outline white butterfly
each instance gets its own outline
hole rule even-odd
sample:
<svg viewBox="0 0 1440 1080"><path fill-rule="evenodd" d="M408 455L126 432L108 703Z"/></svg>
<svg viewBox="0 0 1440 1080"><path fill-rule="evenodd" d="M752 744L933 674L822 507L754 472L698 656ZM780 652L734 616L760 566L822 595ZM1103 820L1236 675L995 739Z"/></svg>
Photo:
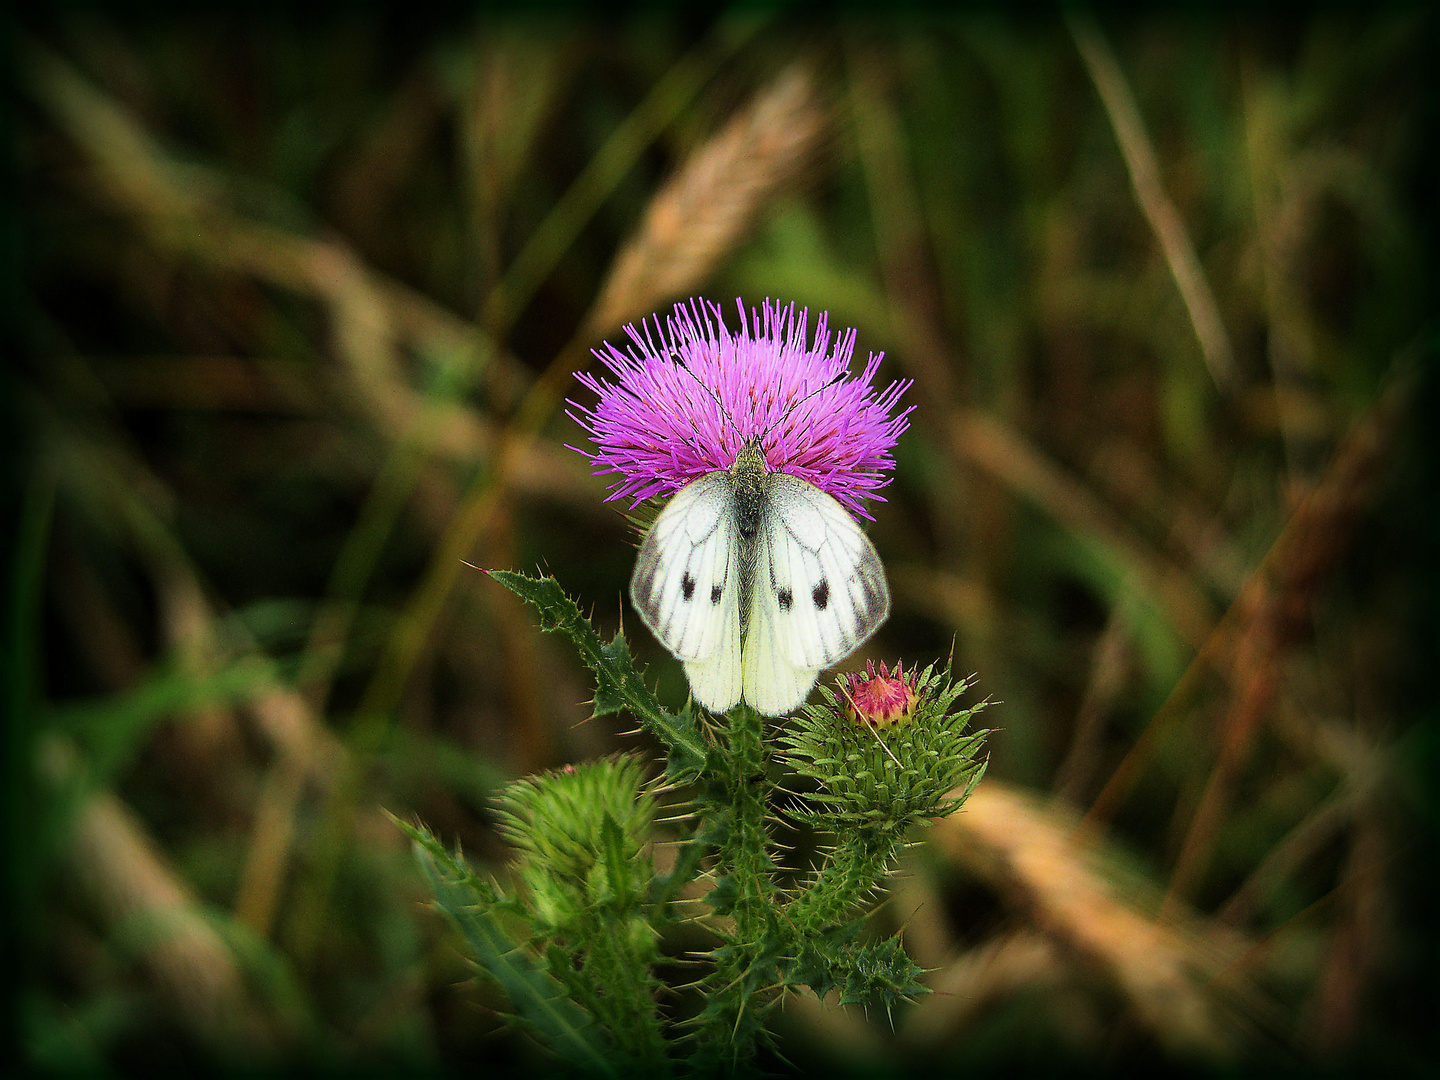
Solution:
<svg viewBox="0 0 1440 1080"><path fill-rule="evenodd" d="M890 597L882 564L872 543L837 500L809 483L787 473L769 472L757 438L746 444L729 470L704 473L678 492L659 514L640 547L630 589L633 605L649 629L684 665L694 698L713 712L725 712L743 698L767 717L789 714L803 703L822 669L839 662L867 639L889 616Z"/></svg>

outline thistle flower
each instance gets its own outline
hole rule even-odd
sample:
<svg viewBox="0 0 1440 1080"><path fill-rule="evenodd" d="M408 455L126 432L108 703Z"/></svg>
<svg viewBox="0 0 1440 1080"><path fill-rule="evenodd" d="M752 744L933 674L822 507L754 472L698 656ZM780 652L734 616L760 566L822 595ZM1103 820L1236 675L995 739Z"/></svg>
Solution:
<svg viewBox="0 0 1440 1080"><path fill-rule="evenodd" d="M634 503L671 494L705 473L728 469L749 439L763 435L762 448L769 471L789 473L832 495L855 517L870 518L863 503L889 482L890 451L908 426L909 409L891 415L910 382L900 379L879 393L871 384L884 354L872 354L859 376L848 371L857 335L853 329L831 335L826 313L817 317L813 337L807 337L808 312L768 301L748 315L741 300L739 333L725 327L718 304L696 299L677 306L662 328L659 318L626 327L632 345L626 353L608 342L594 352L616 378L614 383L583 372L576 377L600 399L592 409L569 400L570 416L591 434L596 451L573 447L590 458L597 475L619 474L606 500L631 498Z"/></svg>
<svg viewBox="0 0 1440 1080"><path fill-rule="evenodd" d="M867 661L866 673L852 672L842 678L848 680L846 716L854 723L863 723L882 731L894 724L902 724L913 718L918 700L917 683L918 675L913 668L908 680L903 671L903 661L898 662L893 675L882 661L878 675L873 661Z"/></svg>

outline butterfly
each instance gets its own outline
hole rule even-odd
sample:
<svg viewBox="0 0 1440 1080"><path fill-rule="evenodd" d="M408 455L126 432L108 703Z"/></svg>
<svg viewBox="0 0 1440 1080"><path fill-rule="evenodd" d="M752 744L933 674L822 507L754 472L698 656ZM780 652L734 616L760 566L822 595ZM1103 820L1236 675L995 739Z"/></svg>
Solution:
<svg viewBox="0 0 1440 1080"><path fill-rule="evenodd" d="M872 635L889 615L890 596L882 563L871 541L837 500L803 479L769 469L758 436L746 443L729 469L702 474L679 491L661 511L640 546L630 585L631 603L656 638L682 662L695 700L713 712L726 712L742 698L757 711L771 717L792 713L807 697L821 670L839 662Z"/></svg>

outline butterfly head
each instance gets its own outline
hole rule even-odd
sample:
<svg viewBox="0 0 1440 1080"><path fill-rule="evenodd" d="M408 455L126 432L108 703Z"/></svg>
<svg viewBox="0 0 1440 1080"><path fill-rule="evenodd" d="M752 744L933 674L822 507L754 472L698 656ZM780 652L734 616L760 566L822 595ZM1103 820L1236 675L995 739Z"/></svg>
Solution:
<svg viewBox="0 0 1440 1080"><path fill-rule="evenodd" d="M770 470L761 441L761 436L753 436L743 446L728 471L736 480L759 483Z"/></svg>

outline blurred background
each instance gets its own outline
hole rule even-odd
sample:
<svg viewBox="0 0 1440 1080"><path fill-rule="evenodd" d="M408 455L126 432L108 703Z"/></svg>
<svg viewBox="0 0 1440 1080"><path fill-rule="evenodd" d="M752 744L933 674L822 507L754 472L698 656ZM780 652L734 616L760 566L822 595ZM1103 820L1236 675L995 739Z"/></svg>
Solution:
<svg viewBox="0 0 1440 1080"><path fill-rule="evenodd" d="M684 700L681 672L624 610L635 536L583 459L563 402L596 342L681 298L792 300L859 332L859 357L884 351L881 379L912 378L913 423L871 530L896 596L890 623L849 662L954 659L991 707L990 771L965 812L917 835L876 922L903 932L937 992L890 1018L792 998L780 1016L783 1052L801 1067L856 1070L1148 1064L1420 1067L1435 1050L1440 746L1437 429L1435 18L1413 8L1134 19L663 14L589 19L562 9L521 18L364 9L357 15L121 18L98 4L11 25L12 363L6 379L7 488L8 936L18 1044L31 1065L134 1073L169 1065L504 1070L545 1060L495 1013L498 992L473 976L385 812L422 819L484 869L504 871L487 799L507 779L642 743L619 717L587 722L588 673L515 599L466 565L550 570L608 634L624 623L667 702Z"/></svg>

